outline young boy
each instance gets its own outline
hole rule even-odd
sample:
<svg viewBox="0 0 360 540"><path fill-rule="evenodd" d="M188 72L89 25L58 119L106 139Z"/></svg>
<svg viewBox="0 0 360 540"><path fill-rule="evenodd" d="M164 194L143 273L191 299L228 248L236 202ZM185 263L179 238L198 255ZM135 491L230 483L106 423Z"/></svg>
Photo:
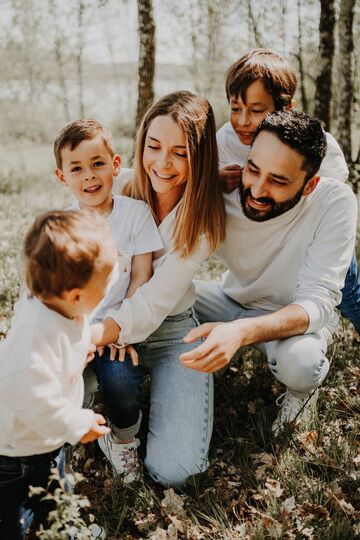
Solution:
<svg viewBox="0 0 360 540"><path fill-rule="evenodd" d="M268 50L259 49L247 53L234 63L228 70L225 84L227 98L230 105L230 121L224 124L217 132L217 139L219 158L220 176L229 192L239 185L241 172L246 160L257 128L266 115L276 110L291 109L295 107L294 97L297 81L295 72L291 65L282 57ZM342 301L339 307L343 315L351 321L360 335L360 282L356 259L354 254L342 292ZM348 171L344 156L337 142L330 133L326 133L327 143L327 151L319 171L320 176L333 178L342 181L347 181Z"/></svg>
<svg viewBox="0 0 360 540"><path fill-rule="evenodd" d="M17 305L10 329L4 342L0 343L0 413L1 419L0 442L0 538L15 539L24 537L20 520L26 506L33 507L33 501L28 495L29 485L46 487L55 461L63 462L62 447L65 442L72 444L92 441L108 433L110 429L104 425L106 419L90 410L82 409L84 390L82 372L86 364L91 345L89 324L86 317L103 298L115 272L114 267L117 260L117 253L104 219L74 212L53 211L38 217L26 235L24 249L27 291Z"/></svg>
<svg viewBox="0 0 360 540"><path fill-rule="evenodd" d="M62 184L70 188L78 202L69 208L79 210L87 209L104 216L110 228L117 248L128 255L127 269L113 286L95 317L94 322L102 321L109 309L118 309L123 299L132 295L140 285L148 281L152 274L152 252L163 248L163 244L149 208L144 202L126 197L112 195L113 179L119 175L121 158L114 150L110 131L94 120L78 120L67 125L61 130L54 143L54 151L57 165L56 176ZM111 463L117 474L122 475L124 482L132 482L136 477L136 471L138 466L136 449L138 444L135 437L140 425L141 415L135 418L130 414L120 415L116 399L107 389L107 381L113 377L111 349L106 349L101 358L97 353L91 366L95 371L103 396L105 411L112 424L112 433L99 441L100 447ZM139 380L142 376L140 367L132 364L131 359L127 357L123 363L123 377Z"/></svg>

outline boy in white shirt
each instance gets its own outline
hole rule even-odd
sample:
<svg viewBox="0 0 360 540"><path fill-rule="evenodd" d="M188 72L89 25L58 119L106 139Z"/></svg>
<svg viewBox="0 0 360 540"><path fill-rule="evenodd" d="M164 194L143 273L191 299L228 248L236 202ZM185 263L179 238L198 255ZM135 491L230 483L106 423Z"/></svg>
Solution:
<svg viewBox="0 0 360 540"><path fill-rule="evenodd" d="M86 213L54 211L38 217L26 235L24 249L27 292L17 305L11 327L4 342L0 343L0 413L1 419L0 442L0 538L15 539L22 538L21 518L26 506L32 507L33 500L28 498L29 485L46 487L55 461L63 462L62 448L65 442L72 444L92 441L110 432L102 416L82 407L84 388L82 373L87 361L91 345L89 322L86 317L102 299L117 269L113 272L117 254L104 220L98 216L94 219Z"/></svg>
<svg viewBox="0 0 360 540"><path fill-rule="evenodd" d="M78 202L69 208L75 210L88 209L105 217L118 250L125 252L127 259L127 267L107 295L92 322L101 322L108 310L119 308L124 298L130 298L138 287L148 281L152 274L152 253L163 248L163 244L149 207L144 202L127 197L112 195L113 179L119 175L121 160L120 155L115 153L110 131L94 120L80 119L65 126L58 135L54 144L54 152L57 166L56 175L60 182L71 189ZM141 416L134 402L134 396L139 390L139 384L143 377L142 369L137 364L137 356L124 358L124 352L120 355L124 373L119 378L119 371L114 367L110 349L106 349L101 356L97 352L91 367L95 372L100 386L106 413L112 424L112 434L98 442L100 447L111 462L116 472L121 475L125 483L135 480L138 463L136 449L138 443L135 436L140 426ZM123 383L130 380L134 382L133 386ZM114 376L118 384L114 385Z"/></svg>
<svg viewBox="0 0 360 540"><path fill-rule="evenodd" d="M291 109L295 107L294 96L297 84L295 71L285 58L271 51L263 49L258 49L249 52L236 61L228 70L226 80L226 93L230 106L230 121L226 122L217 132L217 139L219 159L220 176L225 183L228 193L239 185L241 171L247 159L257 128L266 115L276 110ZM342 292L342 300L339 306L343 316L349 319L360 335L360 278L356 260L354 253ZM333 178L340 181L346 181L349 173L344 156L338 143L330 133L326 133L327 145L327 150L318 173L321 177Z"/></svg>

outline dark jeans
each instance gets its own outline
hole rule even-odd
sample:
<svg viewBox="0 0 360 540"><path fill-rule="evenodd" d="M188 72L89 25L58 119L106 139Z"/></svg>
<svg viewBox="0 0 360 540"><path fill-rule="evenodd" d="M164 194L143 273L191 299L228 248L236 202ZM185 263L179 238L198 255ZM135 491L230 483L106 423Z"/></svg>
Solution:
<svg viewBox="0 0 360 540"><path fill-rule="evenodd" d="M40 522L47 518L43 513L43 506L40 502L38 497L28 497L29 487L33 486L46 488L48 484L52 468L57 468L61 475L64 467L64 449L60 448L52 452L44 454L22 457L16 457L0 456L0 536L1 540L16 540L23 539L27 528L29 527L33 518Z"/></svg>
<svg viewBox="0 0 360 540"><path fill-rule="evenodd" d="M126 355L125 362L119 362L118 360L110 361L110 348L105 348L104 354L100 357L96 352L94 360L90 364L96 375L99 385L99 389L101 393L106 415L111 422L115 433L124 437L129 437L137 433L139 426L139 420L141 399L142 393L141 387L144 377L144 371L142 366L133 366L129 355Z"/></svg>
<svg viewBox="0 0 360 540"><path fill-rule="evenodd" d="M342 290L342 300L340 305L338 306L343 316L351 321L360 336L360 276L355 255L354 254L348 271L346 277L344 287Z"/></svg>

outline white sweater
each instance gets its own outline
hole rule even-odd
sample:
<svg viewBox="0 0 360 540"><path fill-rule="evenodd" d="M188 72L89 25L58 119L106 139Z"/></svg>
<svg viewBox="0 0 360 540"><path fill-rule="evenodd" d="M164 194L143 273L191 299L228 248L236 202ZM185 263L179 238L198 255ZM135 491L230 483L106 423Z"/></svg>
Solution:
<svg viewBox="0 0 360 540"><path fill-rule="evenodd" d="M106 315L112 318L121 326L122 330L120 337L120 342L135 343L143 341L160 326L164 319L169 315L176 315L192 307L195 301L195 290L192 282L195 275L200 269L201 264L210 256L210 248L205 238L201 239L198 249L191 257L182 258L174 252L173 241L174 226L177 207L175 207L160 224L158 229L163 242L164 248L154 253L153 263L154 273L151 279L139 288L131 298L124 300L119 310L110 310ZM121 193L122 186L133 174L129 169L123 169L114 185L113 194Z"/></svg>
<svg viewBox="0 0 360 540"><path fill-rule="evenodd" d="M219 160L219 166L224 167L231 164L237 164L243 167L246 161L251 146L242 144L228 120L217 132L217 141ZM326 154L321 164L319 171L319 175L325 177L334 178L341 181L346 181L348 177L349 173L343 152L335 139L330 133L326 133L327 143L327 149Z"/></svg>
<svg viewBox="0 0 360 540"><path fill-rule="evenodd" d="M66 318L48 308L36 298L29 298L25 295L16 305L11 327L5 340L0 345L0 455L13 456L26 456L50 452L60 447L66 442L74 445L89 430L94 418L94 411L82 409L84 386L82 375L90 343L90 329L85 317L81 323Z"/></svg>
<svg viewBox="0 0 360 540"><path fill-rule="evenodd" d="M249 308L254 307L273 311L292 303L301 305L309 315L309 326L306 333L314 332L326 326L331 333L337 326L338 318L334 309L341 299L340 290L343 286L355 244L357 211L356 199L349 186L323 177L311 195L304 197L294 208L278 217L264 222L251 221L243 213L238 189L225 196L227 219L226 239L217 252L229 268L223 276L223 291L236 301Z"/></svg>

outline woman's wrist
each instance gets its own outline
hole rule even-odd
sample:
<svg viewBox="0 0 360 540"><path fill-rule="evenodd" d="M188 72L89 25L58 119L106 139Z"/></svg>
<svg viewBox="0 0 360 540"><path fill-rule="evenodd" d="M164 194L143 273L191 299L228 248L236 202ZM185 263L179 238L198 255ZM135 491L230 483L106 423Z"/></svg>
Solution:
<svg viewBox="0 0 360 540"><path fill-rule="evenodd" d="M91 342L98 347L108 345L112 343L118 343L121 331L121 327L111 318L105 318L101 323L97 323L91 326Z"/></svg>

